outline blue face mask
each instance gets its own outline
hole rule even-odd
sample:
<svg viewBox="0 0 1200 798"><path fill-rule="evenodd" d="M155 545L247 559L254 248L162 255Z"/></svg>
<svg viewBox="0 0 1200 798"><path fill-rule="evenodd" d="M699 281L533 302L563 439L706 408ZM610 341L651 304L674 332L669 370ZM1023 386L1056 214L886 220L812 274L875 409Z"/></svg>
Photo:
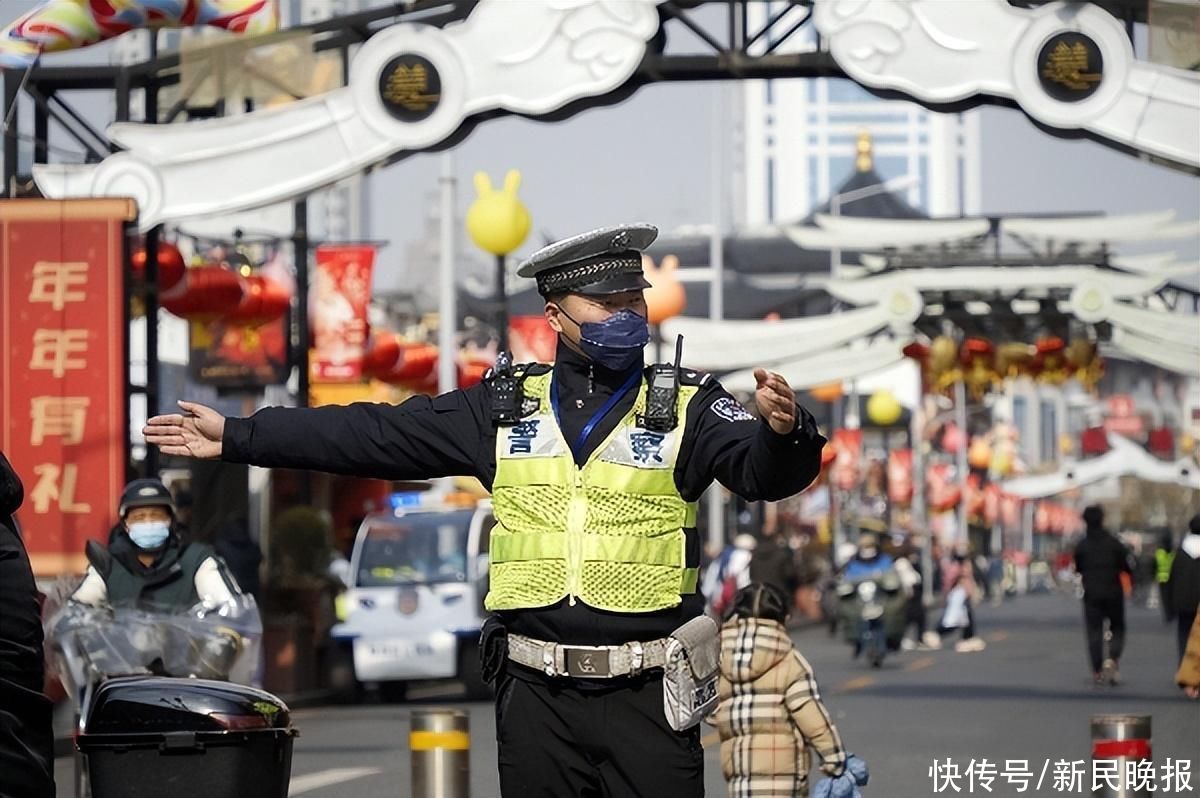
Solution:
<svg viewBox="0 0 1200 798"><path fill-rule="evenodd" d="M128 527L128 534L135 545L142 550L154 550L162 547L169 535L170 528L168 523L159 521L149 521L132 523Z"/></svg>
<svg viewBox="0 0 1200 798"><path fill-rule="evenodd" d="M626 371L643 360L642 352L650 338L647 319L628 309L619 310L602 322L577 322L559 307L560 312L579 327L581 336L579 344L583 353L596 363L608 369L621 372Z"/></svg>

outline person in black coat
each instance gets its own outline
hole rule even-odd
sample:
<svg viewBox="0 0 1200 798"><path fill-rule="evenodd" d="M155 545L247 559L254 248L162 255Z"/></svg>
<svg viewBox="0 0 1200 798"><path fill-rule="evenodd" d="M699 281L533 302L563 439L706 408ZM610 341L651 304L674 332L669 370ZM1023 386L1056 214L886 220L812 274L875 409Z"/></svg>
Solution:
<svg viewBox="0 0 1200 798"><path fill-rule="evenodd" d="M52 704L43 692L44 677L43 636L37 592L30 563L13 517L23 500L23 485L8 461L0 451L0 798L54 798Z"/></svg>
<svg viewBox="0 0 1200 798"><path fill-rule="evenodd" d="M1170 572L1163 591L1166 612L1176 620L1179 658L1182 662L1191 628L1200 607L1200 513L1189 521L1189 534L1185 535L1172 561Z"/></svg>
<svg viewBox="0 0 1200 798"><path fill-rule="evenodd" d="M262 553L257 543L250 537L246 518L240 515L226 521L219 530L214 545L216 552L223 560L239 586L246 593L258 598L260 586L259 568L262 560Z"/></svg>
<svg viewBox="0 0 1200 798"><path fill-rule="evenodd" d="M1125 632L1124 589L1121 582L1121 573L1133 574L1132 556L1125 546L1104 527L1104 512L1099 505L1091 505L1082 512L1086 527L1086 536L1077 546L1074 557L1076 570L1081 575L1084 594L1083 598L1086 633L1094 683L1100 686L1106 682L1116 685L1119 681L1119 661L1123 651ZM1112 636L1108 658L1103 657L1104 620L1108 621Z"/></svg>

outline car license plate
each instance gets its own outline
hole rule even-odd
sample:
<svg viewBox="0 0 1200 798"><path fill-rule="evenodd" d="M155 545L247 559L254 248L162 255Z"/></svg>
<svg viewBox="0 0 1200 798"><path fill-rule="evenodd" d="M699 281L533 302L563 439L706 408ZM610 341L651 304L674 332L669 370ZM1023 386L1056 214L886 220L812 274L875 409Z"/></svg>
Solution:
<svg viewBox="0 0 1200 798"><path fill-rule="evenodd" d="M402 658L431 656L434 652L433 647L427 643L391 642L369 644L369 653L374 657L402 659Z"/></svg>

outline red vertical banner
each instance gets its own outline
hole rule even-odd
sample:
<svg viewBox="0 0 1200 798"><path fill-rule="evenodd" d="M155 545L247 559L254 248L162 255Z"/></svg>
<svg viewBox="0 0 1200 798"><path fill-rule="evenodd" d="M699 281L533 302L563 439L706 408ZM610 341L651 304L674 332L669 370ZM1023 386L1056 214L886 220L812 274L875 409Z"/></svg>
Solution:
<svg viewBox="0 0 1200 798"><path fill-rule="evenodd" d="M369 337L367 309L371 293L372 273L376 249L374 245L324 245L317 247L310 293L310 313L312 340L312 380L329 382L356 381L362 378L362 361Z"/></svg>
<svg viewBox="0 0 1200 798"><path fill-rule="evenodd" d="M25 485L25 502L17 515L35 573L45 576L84 571L84 542L106 537L125 475L126 407L123 381L125 332L123 278L125 223L136 217L135 205L130 200L9 200L0 206L0 444Z"/></svg>

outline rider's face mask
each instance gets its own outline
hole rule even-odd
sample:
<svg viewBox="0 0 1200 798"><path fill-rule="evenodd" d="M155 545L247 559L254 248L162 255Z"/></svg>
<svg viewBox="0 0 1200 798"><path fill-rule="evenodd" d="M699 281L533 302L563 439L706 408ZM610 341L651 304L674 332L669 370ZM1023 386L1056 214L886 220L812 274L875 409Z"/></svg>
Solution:
<svg viewBox="0 0 1200 798"><path fill-rule="evenodd" d="M169 523L162 521L141 521L129 524L127 528L129 536L135 545L141 550L154 550L162 547L168 538L170 530Z"/></svg>
<svg viewBox="0 0 1200 798"><path fill-rule="evenodd" d="M578 322L559 305L559 312L579 327L580 335L579 346L585 355L598 364L613 371L625 371L643 362L643 351L650 338L647 318L629 309L620 309L601 322Z"/></svg>

